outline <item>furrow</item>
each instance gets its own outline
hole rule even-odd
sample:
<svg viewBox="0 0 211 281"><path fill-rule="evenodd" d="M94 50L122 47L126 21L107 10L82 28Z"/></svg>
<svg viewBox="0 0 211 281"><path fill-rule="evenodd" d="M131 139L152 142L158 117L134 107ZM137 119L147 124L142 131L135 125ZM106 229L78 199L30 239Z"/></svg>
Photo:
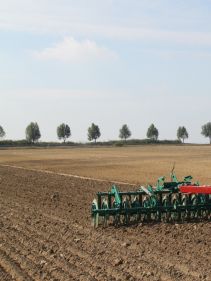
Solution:
<svg viewBox="0 0 211 281"><path fill-rule="evenodd" d="M13 229L10 229L10 233L6 237L13 239L13 241L17 243L15 248L23 254L21 255L26 255L32 260L36 259L37 266L39 274L37 276L37 272L33 272L33 276L35 276L36 281L38 277L44 279L51 280L56 277L59 280L68 280L72 277L77 279L86 280L89 274L83 270L83 274L87 277L84 279L79 277L82 273L81 263L77 262L73 257L71 264L70 259L66 260L63 255L59 256L55 255L50 256L47 252L42 252L43 256L40 252L33 251L37 246L40 248L40 243L35 242L33 246L29 244L30 248L26 248L27 243L25 239L30 239L23 236L25 235L16 229L19 235L23 237L21 241L16 240L15 236L11 235ZM43 240L39 239L39 242L45 244L48 249L48 244ZM27 264L29 267L30 265L29 258ZM22 262L22 264L26 265L26 261ZM31 262L31 270L33 267L33 263ZM31 238L30 240L32 241L34 242ZM19 242L19 247L18 245Z"/></svg>
<svg viewBox="0 0 211 281"><path fill-rule="evenodd" d="M66 277L70 278L70 274L74 278L82 280L95 280L94 275L96 275L94 271L89 269L87 266L87 261L83 260L76 260L80 257L76 254L69 248L64 249L59 247L55 241L49 240L45 235L38 232L35 238L33 234L26 226L23 233L20 221L19 224L15 227L7 227L9 233L4 235L4 238L12 239L17 245L17 250L20 250L25 255L29 257L36 257L37 261L37 265L40 266L40 262L47 266L44 268L50 268L49 271L53 277L59 277L59 281L66 276ZM45 250L50 249L51 255ZM57 248L58 250L54 252L53 248ZM20 241L19 239L15 236L21 237ZM62 254L65 250L66 255ZM58 276L60 270L61 272L60 276ZM42 270L40 271L45 275ZM33 243L33 249L32 247L32 241ZM36 252L34 249L37 249Z"/></svg>
<svg viewBox="0 0 211 281"><path fill-rule="evenodd" d="M90 252L91 249L83 248L82 249L83 245L81 246L72 242L73 235L72 231L68 237L58 237L60 228L59 224L57 226L59 230L55 232L57 236L53 235L44 237L47 240L58 240L58 239L63 241L63 245L67 244L67 248L63 247L63 251L69 250L69 252L74 252L82 260L87 260L83 268L86 266L88 260L91 267L95 267L99 272L99 260L96 261L97 258L91 259ZM144 271L144 267L140 267L140 265L136 265L128 267L122 267L120 272L113 266L112 261L107 258L110 256L110 250L108 249L103 255L99 257L104 264L108 263L110 264L109 268L104 268L104 273L105 271L108 276L112 275L115 280L117 276L121 276L122 280L127 276L137 278L137 267L139 266L138 275L140 278L141 271ZM82 236L85 233L90 236L90 240L92 240L94 246L99 239L99 233L92 232L84 228L82 229L78 224L73 224L71 230L75 229L77 234L80 227ZM46 214L41 215L45 217L48 217L49 221L48 220L47 225L53 224L52 221L56 221L60 222L60 219L57 220L55 216L51 216ZM119 248L115 240L108 237L109 242L113 244L113 248ZM117 258L121 258L121 259L125 256L124 249L118 254ZM40 226L36 226L38 227L36 231L37 234L42 235L39 230L38 230ZM142 263L148 264L148 261L144 262L142 259ZM26 226L25 231L30 227L31 226ZM126 264L126 260L123 258L124 264ZM41 241L40 236L38 241ZM125 274L121 274L122 271ZM69 248L71 244L71 249ZM80 250L83 249L83 251ZM18 215L17 218L18 220ZM170 281L170 276L169 279Z"/></svg>
<svg viewBox="0 0 211 281"><path fill-rule="evenodd" d="M23 241L27 239L24 235L30 236L30 241L34 240L33 241L38 249L40 249L42 245L46 245L47 248L57 248L57 252L58 251L64 254L61 255L67 256L68 262L66 265L65 270L73 270L75 266L79 267L74 270L78 272L78 268L81 268L82 272L87 275L85 279L86 281L89 274L91 278L96 278L96 269L98 273L99 272L105 273L116 281L116 276L121 277L121 280L125 280L125 276L112 267L108 268L101 269L98 262L97 264L94 259L91 259L90 255L86 253L81 251L80 248L74 247L74 244L70 238L70 241L66 241L60 237L58 237L58 231L56 236L53 240L53 236L49 237L49 235L39 231L37 228L36 233L35 237L32 228L30 231L30 226L26 226L23 222L20 222L20 215L15 217L13 212L13 218L16 222L15 231L20 231L20 236L24 237ZM57 244L56 240L62 241L64 243ZM21 233L23 227L24 229L24 233ZM63 265L64 267L64 259L62 259ZM91 270L92 267L94 267L94 270ZM45 254L45 258L47 257ZM87 251L88 253L88 248Z"/></svg>
<svg viewBox="0 0 211 281"><path fill-rule="evenodd" d="M0 280L8 281L12 281L15 279L6 271L5 270L0 264ZM1 261L0 263L1 265Z"/></svg>
<svg viewBox="0 0 211 281"><path fill-rule="evenodd" d="M24 270L18 262L17 259L16 255L14 255L14 253L7 249L7 251L5 251L1 243L0 252L0 264L3 269L17 281L31 281L33 280Z"/></svg>
<svg viewBox="0 0 211 281"><path fill-rule="evenodd" d="M69 250L71 252L77 253L78 257L82 260L90 261L90 249L84 248L84 245L77 245L73 249L72 236L72 232L70 235L70 239L66 237L65 241L62 237L58 237L60 229L60 225L54 225L54 228L58 227L58 231L55 232L57 236L53 237L54 235L49 236L45 236L43 243L47 240L51 239L55 240L62 239L64 246L68 242L69 248L63 248L63 251ZM152 258L149 260L142 256L141 259L141 264L142 265L135 263L129 267L125 267L121 268L121 272L125 272L121 275L122 280L125 278L124 274L130 277L136 278L140 278L140 276L144 271L145 267L152 261ZM119 250L117 257L122 260L125 265L127 261L124 257L125 255L124 248L119 247L119 241L109 236L105 239L114 246L108 248L100 258L104 264L108 263L107 257L110 255L109 248L118 248ZM99 235L97 232L91 231L88 229L83 228L76 224L72 224L72 231L75 227L76 233L80 232L81 235L87 234L93 242L93 246L98 241ZM112 261L110 261L110 268L104 269L107 275L111 275L115 278L121 274L113 267ZM174 273L174 268L171 269L171 275L168 275L170 263L167 268L163 268L163 279L174 280L172 276ZM42 216L46 217L50 220L47 223L48 225L53 224L52 221L65 222L59 218L58 219L54 216L49 215L43 213ZM127 249L128 254L133 256L136 255L135 260L140 258L140 253L133 249L131 251ZM156 265L157 259L153 259L154 260L153 267L153 271L157 273L160 269L160 264ZM90 266L96 268L99 272L99 262L96 263L96 259L92 259ZM44 234L38 230L40 226L37 225L36 234L40 235L39 236L38 241L41 242L40 236ZM25 226L25 230L31 227L29 226ZM30 236L33 237L33 233L29 233ZM87 262L83 267L83 271L86 266ZM93 247L92 251L94 252L95 250ZM71 260L75 264L75 260ZM16 219L20 218L18 215ZM70 244L72 248L70 250ZM82 247L83 251L80 251ZM92 276L94 273L92 271ZM178 272L175 273L178 275ZM104 238L102 235L102 239ZM24 228L24 222L23 225Z"/></svg>

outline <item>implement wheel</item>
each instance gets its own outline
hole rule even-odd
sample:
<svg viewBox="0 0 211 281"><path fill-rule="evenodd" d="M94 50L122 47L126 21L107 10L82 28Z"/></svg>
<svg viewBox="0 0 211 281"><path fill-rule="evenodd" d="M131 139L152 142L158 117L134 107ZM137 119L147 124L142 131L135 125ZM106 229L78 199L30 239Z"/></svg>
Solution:
<svg viewBox="0 0 211 281"><path fill-rule="evenodd" d="M94 213L92 212L92 223L91 223L94 228L97 228L99 223L99 215L98 213ZM96 199L94 199L92 203L92 211L96 210L98 210L98 204Z"/></svg>
<svg viewBox="0 0 211 281"><path fill-rule="evenodd" d="M108 203L106 199L103 199L102 205L102 209L105 210L104 217L103 215L102 221L103 227L107 227L109 218L109 216L106 211L108 208Z"/></svg>
<svg viewBox="0 0 211 281"><path fill-rule="evenodd" d="M120 218L120 214L115 214L113 217L113 223L115 226L119 226L121 222Z"/></svg>
<svg viewBox="0 0 211 281"><path fill-rule="evenodd" d="M181 217L182 221L185 221L187 219L188 213L186 207L188 204L188 199L186 195L184 195L181 200L181 205L185 208L182 212L181 210Z"/></svg>
<svg viewBox="0 0 211 281"><path fill-rule="evenodd" d="M205 219L208 219L209 217L209 215L210 211L205 208L202 207L202 208L198 210L198 217ZM199 194L197 197L198 204L204 205L205 203L206 205L206 196L203 194Z"/></svg>
<svg viewBox="0 0 211 281"><path fill-rule="evenodd" d="M169 222L170 214L167 208L169 204L168 205L168 200L166 196L165 196L162 201L162 205L164 209L164 211L162 213L162 221L165 222Z"/></svg>
<svg viewBox="0 0 211 281"><path fill-rule="evenodd" d="M151 219L155 221L157 221L159 218L159 212L155 209L157 209L157 202L156 197L151 197L150 200L150 207L154 209L152 213L151 214Z"/></svg>
<svg viewBox="0 0 211 281"><path fill-rule="evenodd" d="M198 213L196 205L197 207L197 197L194 193L191 197L191 204L193 208L190 213L190 217L191 219L195 219L197 218L199 214ZM194 208L195 206L195 210Z"/></svg>
<svg viewBox="0 0 211 281"><path fill-rule="evenodd" d="M150 221L151 219L151 215L149 211L150 204L150 200L149 198L145 197L143 201L143 205L144 209L146 212L147 213L143 214L143 221Z"/></svg>
<svg viewBox="0 0 211 281"><path fill-rule="evenodd" d="M171 206L173 207L173 211L171 213L171 217L172 221L178 221L180 216L178 210L177 205L178 207L179 203L177 196L173 196L171 199Z"/></svg>

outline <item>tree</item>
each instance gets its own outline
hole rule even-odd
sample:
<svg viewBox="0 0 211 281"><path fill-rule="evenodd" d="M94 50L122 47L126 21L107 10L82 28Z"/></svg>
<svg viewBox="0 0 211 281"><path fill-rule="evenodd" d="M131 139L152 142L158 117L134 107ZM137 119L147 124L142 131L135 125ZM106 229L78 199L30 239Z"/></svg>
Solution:
<svg viewBox="0 0 211 281"><path fill-rule="evenodd" d="M5 132L2 126L0 126L0 138L3 138L5 136Z"/></svg>
<svg viewBox="0 0 211 281"><path fill-rule="evenodd" d="M38 140L41 136L38 124L35 122L36 123L32 122L26 127L26 129L25 134L26 132L26 137L27 141L34 143L34 142L38 141Z"/></svg>
<svg viewBox="0 0 211 281"><path fill-rule="evenodd" d="M59 139L63 139L63 140L65 144L66 139L70 137L71 136L71 132L70 127L66 124L63 123L57 127L57 135Z"/></svg>
<svg viewBox="0 0 211 281"><path fill-rule="evenodd" d="M189 137L188 133L185 127L183 126L182 126L178 128L177 133L177 137L180 141L182 138L182 140L184 144L184 140Z"/></svg>
<svg viewBox="0 0 211 281"><path fill-rule="evenodd" d="M211 145L211 122L209 122L207 123L202 126L202 130L201 134L205 136L205 137L209 137L210 143Z"/></svg>
<svg viewBox="0 0 211 281"><path fill-rule="evenodd" d="M147 138L149 138L153 140L157 140L158 138L159 133L158 130L154 125L155 124L151 124L147 131Z"/></svg>
<svg viewBox="0 0 211 281"><path fill-rule="evenodd" d="M126 139L130 137L131 136L131 132L126 124L124 124L120 130L119 133L120 131L119 136L120 138L125 140L126 142Z"/></svg>
<svg viewBox="0 0 211 281"><path fill-rule="evenodd" d="M98 137L99 138L101 135L99 127L93 123L92 124L88 129L88 140L90 141L95 140L95 144Z"/></svg>

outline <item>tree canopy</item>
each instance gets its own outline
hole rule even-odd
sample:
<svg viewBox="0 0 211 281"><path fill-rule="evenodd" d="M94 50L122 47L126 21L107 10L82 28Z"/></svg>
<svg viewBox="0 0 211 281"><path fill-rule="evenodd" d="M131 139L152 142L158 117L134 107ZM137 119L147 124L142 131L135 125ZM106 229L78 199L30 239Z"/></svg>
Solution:
<svg viewBox="0 0 211 281"><path fill-rule="evenodd" d="M121 128L119 132L119 136L120 138L125 140L126 142L126 138L127 139L131 136L131 132L128 127L127 124L124 124Z"/></svg>
<svg viewBox="0 0 211 281"><path fill-rule="evenodd" d="M71 136L71 132L70 127L66 124L63 123L61 124L57 127L57 135L59 139L63 139L64 142L67 141L65 140Z"/></svg>
<svg viewBox="0 0 211 281"><path fill-rule="evenodd" d="M211 122L209 122L207 123L202 126L202 130L201 134L204 135L204 136L209 138L210 143L211 145Z"/></svg>
<svg viewBox="0 0 211 281"><path fill-rule="evenodd" d="M38 141L41 136L41 135L38 124L35 122L31 122L26 128L25 134L26 132L26 137L27 141L34 143L34 142Z"/></svg>
<svg viewBox="0 0 211 281"><path fill-rule="evenodd" d="M5 135L5 132L2 126L0 126L0 136L2 139Z"/></svg>
<svg viewBox="0 0 211 281"><path fill-rule="evenodd" d="M184 126L180 126L177 131L177 137L178 139L183 141L184 144L184 140L188 138L189 136L187 131L185 127Z"/></svg>
<svg viewBox="0 0 211 281"><path fill-rule="evenodd" d="M90 127L88 129L88 140L90 141L94 140L96 144L97 137L98 139L101 135L99 127L93 123L92 123Z"/></svg>
<svg viewBox="0 0 211 281"><path fill-rule="evenodd" d="M147 138L154 140L157 140L158 138L159 133L158 130L154 125L155 124L151 124L147 131Z"/></svg>

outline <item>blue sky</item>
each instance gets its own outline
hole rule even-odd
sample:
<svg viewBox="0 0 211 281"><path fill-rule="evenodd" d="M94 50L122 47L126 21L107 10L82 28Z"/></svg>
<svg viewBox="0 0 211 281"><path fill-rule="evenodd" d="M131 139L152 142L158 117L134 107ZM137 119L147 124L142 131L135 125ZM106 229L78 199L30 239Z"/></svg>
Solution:
<svg viewBox="0 0 211 281"><path fill-rule="evenodd" d="M99 125L102 133L101 140L117 139L121 125L127 123L131 130L133 138L145 138L148 126L152 123L159 129L160 139L175 139L178 126L185 125L190 135L189 142L208 142L201 135L201 125L211 120L210 114L211 96L210 72L211 66L211 1L128 0L35 0L9 0L0 2L0 90L1 100L0 123L5 129L8 139L21 139L25 137L25 127L32 121L38 121L43 140L56 140L56 127L63 122L68 123L72 131L72 141L87 141L87 127L93 122Z"/></svg>

